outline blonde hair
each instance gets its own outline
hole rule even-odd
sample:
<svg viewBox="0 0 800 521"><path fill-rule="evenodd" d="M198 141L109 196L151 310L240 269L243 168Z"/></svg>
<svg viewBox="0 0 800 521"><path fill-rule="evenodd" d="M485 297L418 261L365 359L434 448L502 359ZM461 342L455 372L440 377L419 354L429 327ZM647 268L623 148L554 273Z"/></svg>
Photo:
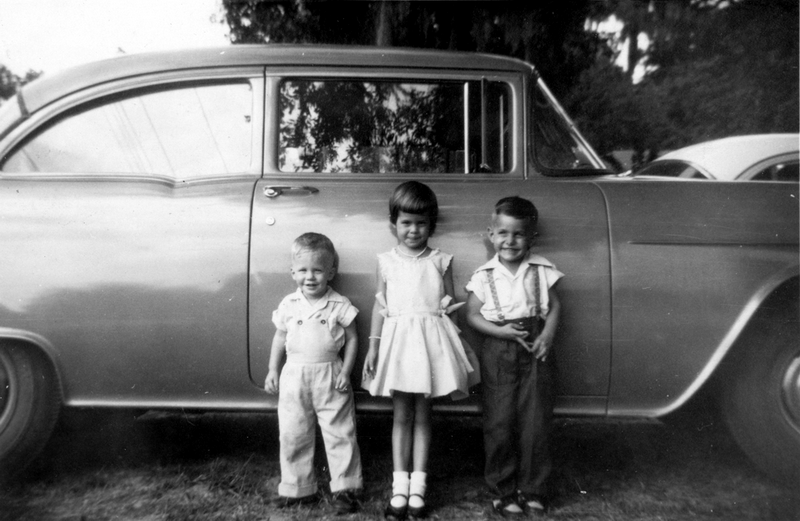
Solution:
<svg viewBox="0 0 800 521"><path fill-rule="evenodd" d="M305 252L326 254L330 259L334 269L338 267L338 255L331 240L325 235L313 232L308 232L301 235L294 240L291 251L293 259Z"/></svg>

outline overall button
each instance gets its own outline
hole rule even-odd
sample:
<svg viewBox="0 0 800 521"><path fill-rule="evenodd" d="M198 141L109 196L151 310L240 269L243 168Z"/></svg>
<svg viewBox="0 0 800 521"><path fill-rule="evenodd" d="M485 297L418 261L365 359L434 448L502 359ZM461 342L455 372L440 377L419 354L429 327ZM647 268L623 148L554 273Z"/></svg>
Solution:
<svg viewBox="0 0 800 521"><path fill-rule="evenodd" d="M298 325L302 325L303 323L303 321L302 320L298 320L297 323Z"/></svg>

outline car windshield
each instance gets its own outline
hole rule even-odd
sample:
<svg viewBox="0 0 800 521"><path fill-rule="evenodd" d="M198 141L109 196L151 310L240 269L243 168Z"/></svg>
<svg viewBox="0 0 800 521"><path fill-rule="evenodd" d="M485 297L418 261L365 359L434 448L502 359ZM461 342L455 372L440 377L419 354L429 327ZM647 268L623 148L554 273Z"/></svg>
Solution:
<svg viewBox="0 0 800 521"><path fill-rule="evenodd" d="M532 98L533 102L532 131L532 154L536 162L547 175L575 174L574 170L584 170L593 171L586 173L596 174L598 169L604 170L605 166L597 154L579 132L567 115L541 80L533 85Z"/></svg>

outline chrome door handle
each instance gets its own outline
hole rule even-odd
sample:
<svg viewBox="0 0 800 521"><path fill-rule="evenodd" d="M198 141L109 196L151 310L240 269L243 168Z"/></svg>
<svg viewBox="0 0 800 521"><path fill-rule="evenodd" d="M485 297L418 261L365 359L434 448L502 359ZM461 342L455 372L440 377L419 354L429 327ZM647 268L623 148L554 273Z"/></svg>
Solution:
<svg viewBox="0 0 800 521"><path fill-rule="evenodd" d="M276 185L264 187L264 195L269 198L275 198L287 191L302 192L309 194L315 194L319 192L317 188L310 186L298 186Z"/></svg>

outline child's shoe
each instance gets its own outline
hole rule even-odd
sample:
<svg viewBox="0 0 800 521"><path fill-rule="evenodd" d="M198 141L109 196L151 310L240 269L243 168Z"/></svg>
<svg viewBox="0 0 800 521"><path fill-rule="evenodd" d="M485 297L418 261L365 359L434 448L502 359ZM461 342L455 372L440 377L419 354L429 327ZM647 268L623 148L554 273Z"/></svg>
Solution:
<svg viewBox="0 0 800 521"><path fill-rule="evenodd" d="M312 494L311 495L300 497L291 497L279 496L273 503L279 508L289 508L301 505L311 505L319 502L319 494Z"/></svg>
<svg viewBox="0 0 800 521"><path fill-rule="evenodd" d="M541 495L532 494L526 495L521 491L517 491L516 503L523 508L526 513L537 514L543 514L546 509L546 504L544 499Z"/></svg>
<svg viewBox="0 0 800 521"><path fill-rule="evenodd" d="M351 490L342 490L334 493L332 497L331 503L337 516L352 513L357 511L359 506L355 493Z"/></svg>
<svg viewBox="0 0 800 521"><path fill-rule="evenodd" d="M410 481L408 472L397 471L393 473L392 497L384 512L385 519L395 521L399 521L405 519L408 508L409 484Z"/></svg>
<svg viewBox="0 0 800 521"><path fill-rule="evenodd" d="M525 513L522 506L517 503L517 498L513 495L506 496L502 498L497 498L492 500L493 511L503 517L512 518L518 518L523 517Z"/></svg>
<svg viewBox="0 0 800 521"><path fill-rule="evenodd" d="M426 504L424 498L426 490L426 481L427 473L420 471L413 471L410 476L410 481L408 507L407 513L410 518L415 519L425 518L427 514Z"/></svg>

